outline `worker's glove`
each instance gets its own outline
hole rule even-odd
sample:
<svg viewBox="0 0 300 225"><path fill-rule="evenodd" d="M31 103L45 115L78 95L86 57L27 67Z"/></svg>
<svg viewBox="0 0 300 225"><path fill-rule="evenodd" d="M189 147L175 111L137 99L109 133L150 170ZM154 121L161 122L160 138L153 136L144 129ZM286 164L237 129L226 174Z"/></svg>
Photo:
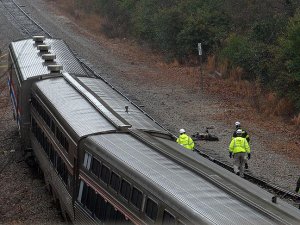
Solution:
<svg viewBox="0 0 300 225"><path fill-rule="evenodd" d="M229 152L229 157L232 158L232 152Z"/></svg>
<svg viewBox="0 0 300 225"><path fill-rule="evenodd" d="M248 152L248 160L250 160L251 156L250 152L249 154Z"/></svg>

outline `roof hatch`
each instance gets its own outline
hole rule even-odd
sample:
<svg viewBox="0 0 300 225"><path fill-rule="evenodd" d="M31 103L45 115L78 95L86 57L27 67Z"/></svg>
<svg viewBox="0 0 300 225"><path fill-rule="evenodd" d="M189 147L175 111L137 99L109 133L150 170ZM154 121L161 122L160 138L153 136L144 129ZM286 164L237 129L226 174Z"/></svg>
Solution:
<svg viewBox="0 0 300 225"><path fill-rule="evenodd" d="M45 39L45 37L43 36L34 36L32 37L36 44L41 43L43 43Z"/></svg>

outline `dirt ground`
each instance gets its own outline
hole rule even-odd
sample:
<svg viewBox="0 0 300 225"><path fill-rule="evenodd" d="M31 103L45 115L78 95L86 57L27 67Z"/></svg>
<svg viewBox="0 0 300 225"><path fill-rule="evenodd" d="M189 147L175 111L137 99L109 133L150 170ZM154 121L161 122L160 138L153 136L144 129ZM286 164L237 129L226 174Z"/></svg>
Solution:
<svg viewBox="0 0 300 225"><path fill-rule="evenodd" d="M265 115L258 111L254 99L257 89L249 87L237 80L225 79L211 72L211 65L203 66L203 91L200 90L200 66L192 67L181 65L175 62L167 64L162 56L147 47L125 38L110 39L98 31L102 20L93 16L85 17L80 14L75 18L64 10L68 0L55 4L56 1L36 0L17 0L45 29L56 37L64 39L80 56L88 60L97 72L133 101L139 105L157 121L170 131L177 135L179 128L185 128L189 134L204 130L206 126L215 126L213 133L219 137L220 141L216 142L206 142L202 141L197 143L199 149L204 152L216 155L225 162L232 163L228 156L228 146L234 127L234 121L240 121L251 137L252 158L249 163L251 173L287 190L294 191L295 185L300 173L299 131L296 126L280 117ZM1 72L0 102L0 193L0 224L57 224L62 223L59 213L55 208L42 180L36 175L31 170L22 159L22 155L18 154L18 139L17 126L12 116L11 106L6 85L7 77ZM3 16L0 9L0 22L1 26L0 45L3 50L2 54L6 54L9 42L24 37ZM267 100L262 102L260 107L269 107ZM249 91L248 95L241 94L245 87Z"/></svg>

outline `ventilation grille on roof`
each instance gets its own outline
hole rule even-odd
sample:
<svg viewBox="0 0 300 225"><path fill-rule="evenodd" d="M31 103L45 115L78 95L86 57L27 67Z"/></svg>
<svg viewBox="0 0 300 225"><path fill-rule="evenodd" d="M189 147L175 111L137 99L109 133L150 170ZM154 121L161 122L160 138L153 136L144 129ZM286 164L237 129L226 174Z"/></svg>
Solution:
<svg viewBox="0 0 300 225"><path fill-rule="evenodd" d="M43 58L45 62L53 62L54 60L55 58L56 60L56 55L54 54L48 53L50 54L43 54L42 56L42 60Z"/></svg>
<svg viewBox="0 0 300 225"><path fill-rule="evenodd" d="M63 66L61 65L56 64L54 65L48 65L48 67L47 67L51 74L52 73L59 73L63 68Z"/></svg>
<svg viewBox="0 0 300 225"><path fill-rule="evenodd" d="M44 52L48 52L50 50L50 46L48 45L42 44L44 45L38 45L37 48L39 50L42 52L43 51Z"/></svg>

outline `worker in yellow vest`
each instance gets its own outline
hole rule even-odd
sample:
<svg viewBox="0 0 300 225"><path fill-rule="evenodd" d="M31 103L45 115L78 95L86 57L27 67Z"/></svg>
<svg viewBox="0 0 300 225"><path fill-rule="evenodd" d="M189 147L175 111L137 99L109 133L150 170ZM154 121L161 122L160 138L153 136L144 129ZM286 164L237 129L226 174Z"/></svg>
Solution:
<svg viewBox="0 0 300 225"><path fill-rule="evenodd" d="M234 173L242 177L244 176L245 158L247 153L248 159L250 159L250 147L246 139L246 138L243 137L243 133L242 129L239 129L235 132L237 133L237 137L234 137L231 141L229 147L229 154L230 158L234 157L233 169L234 167Z"/></svg>
<svg viewBox="0 0 300 225"><path fill-rule="evenodd" d="M180 129L180 136L178 137L176 142L181 145L187 149L192 150L194 150L194 142L191 137L190 137L186 134L184 129Z"/></svg>
<svg viewBox="0 0 300 225"><path fill-rule="evenodd" d="M236 121L235 124L236 129L233 134L232 137L232 138L237 137L237 133L235 132L239 129L243 130L242 131L242 137L246 138L247 141L250 146L250 139L249 135L246 130L242 129L241 127L241 123L238 121ZM245 169L247 170L249 168L247 160L247 157L245 157Z"/></svg>

